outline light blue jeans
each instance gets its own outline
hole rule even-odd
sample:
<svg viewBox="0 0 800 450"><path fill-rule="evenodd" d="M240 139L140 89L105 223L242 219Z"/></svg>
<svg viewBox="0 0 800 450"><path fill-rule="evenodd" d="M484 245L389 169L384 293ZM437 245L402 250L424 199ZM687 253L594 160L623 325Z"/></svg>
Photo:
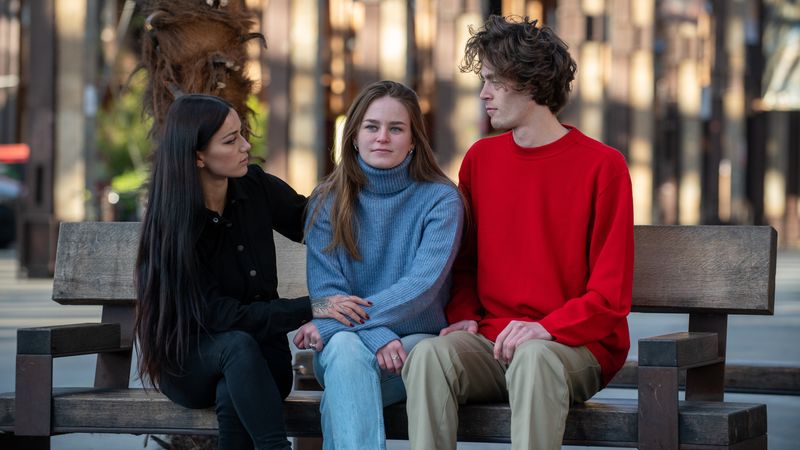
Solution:
<svg viewBox="0 0 800 450"><path fill-rule="evenodd" d="M363 343L356 333L343 331L335 334L325 346L321 353L315 353L314 362L315 375L324 389L320 409L322 417L323 450L386 450L383 416L383 407L402 401L406 398L406 392L401 376L390 372L382 371L378 364L376 356ZM427 334L412 334L400 339L407 354L420 340L434 336Z"/></svg>

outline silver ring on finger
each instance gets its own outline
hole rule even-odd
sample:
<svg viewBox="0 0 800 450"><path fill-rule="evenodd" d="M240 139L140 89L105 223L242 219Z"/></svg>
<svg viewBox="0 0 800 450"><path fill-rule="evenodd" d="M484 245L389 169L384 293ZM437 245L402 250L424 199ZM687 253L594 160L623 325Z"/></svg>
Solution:
<svg viewBox="0 0 800 450"><path fill-rule="evenodd" d="M399 359L399 355L397 354L392 354L391 357L392 360L395 361Z"/></svg>
<svg viewBox="0 0 800 450"><path fill-rule="evenodd" d="M308 346L313 349L316 349L316 344L314 343L309 343Z"/></svg>

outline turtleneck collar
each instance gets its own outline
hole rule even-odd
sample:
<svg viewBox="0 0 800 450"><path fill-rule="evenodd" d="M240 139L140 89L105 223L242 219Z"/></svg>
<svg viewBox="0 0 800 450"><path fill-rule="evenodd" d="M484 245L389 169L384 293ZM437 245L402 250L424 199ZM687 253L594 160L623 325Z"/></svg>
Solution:
<svg viewBox="0 0 800 450"><path fill-rule="evenodd" d="M408 155L398 166L388 169L380 169L369 166L359 155L357 158L360 166L367 179L367 183L364 189L369 192L380 194L390 194L401 191L410 185L413 181L409 174L408 167L413 155Z"/></svg>

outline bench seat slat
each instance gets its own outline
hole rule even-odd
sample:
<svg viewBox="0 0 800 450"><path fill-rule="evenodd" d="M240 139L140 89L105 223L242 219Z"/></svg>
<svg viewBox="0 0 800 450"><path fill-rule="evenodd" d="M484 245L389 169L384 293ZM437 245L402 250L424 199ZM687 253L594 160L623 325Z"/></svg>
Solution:
<svg viewBox="0 0 800 450"><path fill-rule="evenodd" d="M86 388L54 390L53 425L55 432L89 432L126 433L178 433L191 431L197 434L214 434L218 424L213 409L192 410L174 404L161 394L141 389L113 390L94 390ZM759 436L766 432L766 406L757 404L702 402L680 402L681 443L688 445L730 445ZM637 405L635 400L621 399L599 399L571 408L565 435L565 443L593 442L627 446L636 444ZM506 404L463 405L460 409L459 440L483 442L509 442L509 428L510 410ZM294 437L320 436L319 408L320 392L295 392L285 404L284 411L288 433ZM391 439L408 439L405 406L401 404L386 408L385 412L387 437ZM13 393L0 395L0 430L11 430L14 416Z"/></svg>

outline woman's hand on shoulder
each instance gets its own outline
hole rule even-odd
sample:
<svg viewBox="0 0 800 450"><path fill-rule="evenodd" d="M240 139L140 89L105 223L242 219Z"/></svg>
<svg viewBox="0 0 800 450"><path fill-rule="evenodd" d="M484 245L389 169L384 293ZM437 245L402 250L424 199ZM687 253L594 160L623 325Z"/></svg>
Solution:
<svg viewBox="0 0 800 450"><path fill-rule="evenodd" d="M400 375L403 366L407 358L407 354L403 347L402 343L398 338L381 347L376 353L376 357L378 361L380 368Z"/></svg>
<svg viewBox="0 0 800 450"><path fill-rule="evenodd" d="M317 352L322 351L324 344L317 327L313 322L308 322L299 328L295 335L293 342L299 349L311 349Z"/></svg>
<svg viewBox="0 0 800 450"><path fill-rule="evenodd" d="M353 327L352 321L363 324L365 320L369 320L369 315L365 312L364 307L372 306L372 302L355 296L345 295L335 295L311 300L312 314L315 319L322 318L329 318L337 320L346 326Z"/></svg>

